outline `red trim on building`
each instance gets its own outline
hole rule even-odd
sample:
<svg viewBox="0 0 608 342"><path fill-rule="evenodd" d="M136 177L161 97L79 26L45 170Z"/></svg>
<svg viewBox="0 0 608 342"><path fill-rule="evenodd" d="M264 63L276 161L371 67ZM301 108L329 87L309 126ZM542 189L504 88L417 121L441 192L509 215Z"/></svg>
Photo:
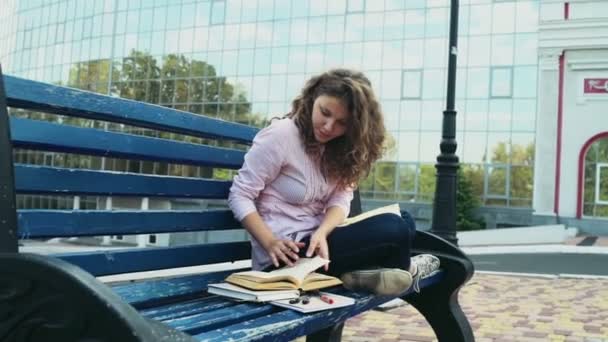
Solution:
<svg viewBox="0 0 608 342"><path fill-rule="evenodd" d="M564 5L564 19L567 20L569 19L570 5L570 3L569 2L565 2Z"/></svg>
<svg viewBox="0 0 608 342"><path fill-rule="evenodd" d="M563 103L564 69L564 57L565 51L559 56L559 71L558 94L558 111L557 126L556 159L555 184L554 205L554 213L559 215L560 184L561 172L561 162L562 140L562 133L563 111Z"/></svg>
<svg viewBox="0 0 608 342"><path fill-rule="evenodd" d="M579 153L578 168L577 196L577 201L576 216L578 219L582 218L583 208L583 201L584 179L584 172L585 158L589 148L596 141L608 137L608 132L603 132L595 135L585 142Z"/></svg>

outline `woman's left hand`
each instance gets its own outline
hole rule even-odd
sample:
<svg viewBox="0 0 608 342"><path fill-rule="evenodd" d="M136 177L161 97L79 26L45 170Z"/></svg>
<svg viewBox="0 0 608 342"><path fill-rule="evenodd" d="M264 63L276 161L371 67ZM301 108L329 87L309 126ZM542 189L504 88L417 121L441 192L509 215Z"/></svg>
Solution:
<svg viewBox="0 0 608 342"><path fill-rule="evenodd" d="M313 233L310 239L309 246L305 256L311 257L314 253L319 256L325 259L329 259L329 252L328 247L327 238L326 234L320 231L315 231L317 232ZM327 263L324 267L325 271L329 271L328 270L329 265Z"/></svg>

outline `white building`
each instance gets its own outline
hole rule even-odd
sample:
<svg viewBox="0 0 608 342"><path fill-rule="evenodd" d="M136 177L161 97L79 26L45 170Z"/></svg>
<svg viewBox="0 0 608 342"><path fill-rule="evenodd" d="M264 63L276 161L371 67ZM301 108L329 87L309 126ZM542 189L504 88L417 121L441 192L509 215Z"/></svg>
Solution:
<svg viewBox="0 0 608 342"><path fill-rule="evenodd" d="M542 1L539 31L539 74L533 209L533 222L542 223L554 222L567 224L593 234L608 235L608 223L605 219L608 201L608 1L571 0L567 1Z"/></svg>

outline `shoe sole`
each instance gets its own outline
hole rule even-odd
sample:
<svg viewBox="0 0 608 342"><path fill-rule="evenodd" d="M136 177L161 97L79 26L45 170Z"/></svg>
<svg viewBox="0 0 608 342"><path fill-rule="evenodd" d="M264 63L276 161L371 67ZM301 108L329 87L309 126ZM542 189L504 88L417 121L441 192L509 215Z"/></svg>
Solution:
<svg viewBox="0 0 608 342"><path fill-rule="evenodd" d="M399 269L379 269L377 270L367 270L355 271L344 274L342 278L345 287L350 290L365 290L370 291L377 295L391 295L395 296L403 293L413 284L413 277L409 272Z"/></svg>

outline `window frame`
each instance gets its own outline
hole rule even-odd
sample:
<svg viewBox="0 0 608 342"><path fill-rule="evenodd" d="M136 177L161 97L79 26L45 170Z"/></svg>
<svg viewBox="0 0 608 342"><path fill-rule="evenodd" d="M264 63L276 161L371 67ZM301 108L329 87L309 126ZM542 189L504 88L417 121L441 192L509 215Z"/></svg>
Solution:
<svg viewBox="0 0 608 342"><path fill-rule="evenodd" d="M412 99L420 100L422 99L423 91L423 83L424 69L422 68L417 68L415 69L402 69L401 80L401 89L400 93L401 97L400 96L401 100L405 100ZM405 96L404 92L405 88L405 76L406 72L411 72L409 73L417 72L419 76L418 85L418 95L416 96Z"/></svg>
<svg viewBox="0 0 608 342"><path fill-rule="evenodd" d="M347 0L346 7L346 12L347 14L354 13L364 13L366 8L366 0L359 0L362 2L362 6L361 10L351 10L350 8L350 4L351 0Z"/></svg>
<svg viewBox="0 0 608 342"><path fill-rule="evenodd" d="M508 99L513 98L514 76L514 68L511 66L491 66L490 69L489 99ZM509 86L508 95L494 95L494 70L505 70L509 71L510 78L509 82Z"/></svg>
<svg viewBox="0 0 608 342"><path fill-rule="evenodd" d="M595 204L608 205L608 199L601 199L600 196L600 185L602 168L604 168L606 173L608 173L608 163L597 163L596 166L596 171L595 192ZM608 187L608 183L606 186Z"/></svg>
<svg viewBox="0 0 608 342"><path fill-rule="evenodd" d="M209 14L209 26L221 25L225 25L226 19L226 0L212 0L211 3ZM223 3L224 8L223 12L223 16L220 21L216 22L214 22L214 11L216 10L215 6L220 3Z"/></svg>
<svg viewBox="0 0 608 342"><path fill-rule="evenodd" d="M511 165L503 163L498 163L496 164L485 164L484 171L484 195L485 199L500 199L509 200L510 198L509 194L510 184L510 173ZM491 169L500 169L504 170L505 174L505 179L504 190L503 194L491 193L489 188L490 174Z"/></svg>

